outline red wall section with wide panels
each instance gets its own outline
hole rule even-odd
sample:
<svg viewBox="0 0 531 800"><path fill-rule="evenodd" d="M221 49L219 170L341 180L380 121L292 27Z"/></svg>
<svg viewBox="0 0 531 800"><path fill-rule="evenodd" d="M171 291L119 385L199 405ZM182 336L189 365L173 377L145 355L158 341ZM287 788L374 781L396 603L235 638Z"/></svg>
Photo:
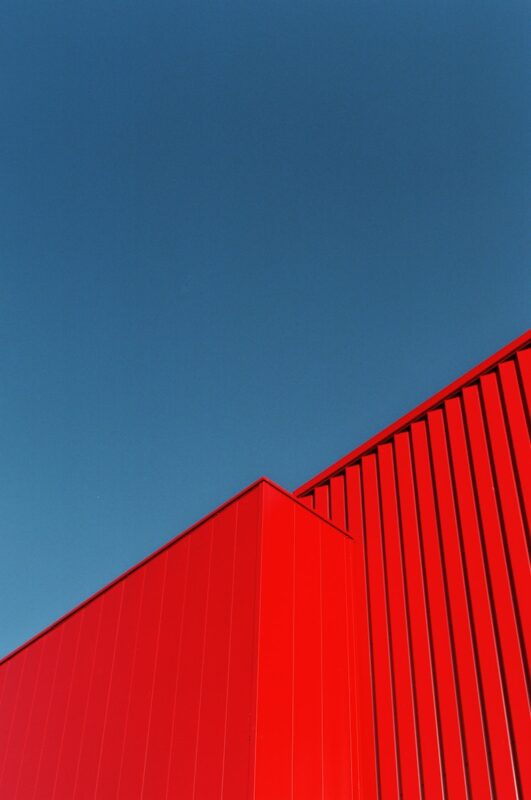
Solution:
<svg viewBox="0 0 531 800"><path fill-rule="evenodd" d="M267 481L262 479L0 663L0 797L12 800L91 798L180 798L186 799L295 797L352 798L353 764L353 727L349 700L353 673L350 564L352 541L349 536Z"/></svg>
<svg viewBox="0 0 531 800"><path fill-rule="evenodd" d="M490 798L531 797L531 727L527 686L531 609L528 539L531 510L531 450L529 430L531 391L531 339L528 333L475 370L302 487L297 493L307 505L348 528L354 537L357 714L365 721L357 733L361 797Z"/></svg>
<svg viewBox="0 0 531 800"><path fill-rule="evenodd" d="M331 527L317 515L306 518L304 505L294 503L288 495L269 492L264 496L264 526L261 555L260 623L257 683L257 741L255 771L256 800L276 798L298 798L312 800L352 798L355 781L353 752L356 746L354 721L351 705L351 689L354 678L352 630L352 539L341 530Z"/></svg>

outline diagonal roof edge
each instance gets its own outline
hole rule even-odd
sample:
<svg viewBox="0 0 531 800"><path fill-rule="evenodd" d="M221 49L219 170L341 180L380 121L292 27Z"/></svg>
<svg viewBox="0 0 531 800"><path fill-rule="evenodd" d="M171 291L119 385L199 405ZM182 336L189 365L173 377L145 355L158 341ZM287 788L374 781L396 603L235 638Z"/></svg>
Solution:
<svg viewBox="0 0 531 800"><path fill-rule="evenodd" d="M288 498L307 513L316 517L328 527L334 528L345 537L352 539L352 534L303 503L300 499L284 488L263 475L216 507L201 518L173 537L138 562L127 569L32 636L0 658L0 667L17 654L56 627L134 572L141 568L182 539L192 533L229 506L240 500L243 496L265 484Z"/></svg>
<svg viewBox="0 0 531 800"><path fill-rule="evenodd" d="M384 441L440 403L445 400L501 361L510 357L519 350L524 348L531 343L531 328L512 341L441 390L376 434L293 491L294 495L300 497L341 471L362 455Z"/></svg>

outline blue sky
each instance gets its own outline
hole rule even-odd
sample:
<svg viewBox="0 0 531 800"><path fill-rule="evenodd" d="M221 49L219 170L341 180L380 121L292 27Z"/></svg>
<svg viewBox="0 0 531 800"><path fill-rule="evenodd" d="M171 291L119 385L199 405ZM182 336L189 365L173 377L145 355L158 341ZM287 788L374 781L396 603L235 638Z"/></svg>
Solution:
<svg viewBox="0 0 531 800"><path fill-rule="evenodd" d="M5 0L0 11L0 364L0 471L0 653L5 653L263 473L291 490L526 329L529 323L530 243L526 229L530 182L528 12L525 2L334 2L182 2Z"/></svg>

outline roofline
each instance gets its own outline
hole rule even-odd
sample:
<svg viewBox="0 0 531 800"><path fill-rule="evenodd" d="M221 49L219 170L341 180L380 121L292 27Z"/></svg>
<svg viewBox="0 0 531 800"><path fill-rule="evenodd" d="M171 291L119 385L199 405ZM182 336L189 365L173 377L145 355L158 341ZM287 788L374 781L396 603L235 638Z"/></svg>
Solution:
<svg viewBox="0 0 531 800"><path fill-rule="evenodd" d="M330 466L293 491L296 496L301 496L323 483L364 454L396 433L435 406L478 378L481 374L494 366L499 362L506 359L531 342L531 328L509 343L446 387L435 394L407 413Z"/></svg>
<svg viewBox="0 0 531 800"><path fill-rule="evenodd" d="M18 646L0 659L0 667L13 657L56 627L123 580L169 548L217 515L229 506L238 501L246 494L265 484L287 497L308 513L313 515L348 538L353 538L350 533L305 504L297 497L267 477L262 476L214 509L180 533L175 536L137 563L132 566L58 618Z"/></svg>

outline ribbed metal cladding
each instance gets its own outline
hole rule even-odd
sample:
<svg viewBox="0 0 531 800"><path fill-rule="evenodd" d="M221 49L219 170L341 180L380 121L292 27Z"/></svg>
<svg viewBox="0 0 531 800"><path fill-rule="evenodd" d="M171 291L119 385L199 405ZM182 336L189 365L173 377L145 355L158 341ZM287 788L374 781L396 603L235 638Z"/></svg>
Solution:
<svg viewBox="0 0 531 800"><path fill-rule="evenodd" d="M354 622L356 634L357 714L364 722L359 731L359 796L390 798L531 798L531 730L528 689L531 606L528 545L531 508L531 449L529 431L531 388L531 353L529 333L411 415L299 490L303 502L350 530L357 546L354 570Z"/></svg>

